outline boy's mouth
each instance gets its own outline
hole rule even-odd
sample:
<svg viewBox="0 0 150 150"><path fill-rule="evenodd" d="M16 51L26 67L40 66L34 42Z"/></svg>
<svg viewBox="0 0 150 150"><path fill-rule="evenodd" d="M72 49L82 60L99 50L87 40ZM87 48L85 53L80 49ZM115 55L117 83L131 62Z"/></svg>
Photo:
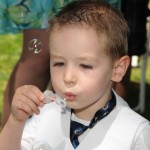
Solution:
<svg viewBox="0 0 150 150"><path fill-rule="evenodd" d="M65 95L65 99L69 101L73 101L75 99L76 95L74 95L74 94L70 92L67 92L63 95Z"/></svg>

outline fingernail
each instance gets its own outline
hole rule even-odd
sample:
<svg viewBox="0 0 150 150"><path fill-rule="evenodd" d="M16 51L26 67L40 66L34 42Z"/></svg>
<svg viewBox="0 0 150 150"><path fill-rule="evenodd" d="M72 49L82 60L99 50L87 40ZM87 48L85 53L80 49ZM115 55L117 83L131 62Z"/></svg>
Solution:
<svg viewBox="0 0 150 150"><path fill-rule="evenodd" d="M40 98L42 101L44 99L44 95L41 95Z"/></svg>
<svg viewBox="0 0 150 150"><path fill-rule="evenodd" d="M40 107L44 106L44 102L40 102Z"/></svg>

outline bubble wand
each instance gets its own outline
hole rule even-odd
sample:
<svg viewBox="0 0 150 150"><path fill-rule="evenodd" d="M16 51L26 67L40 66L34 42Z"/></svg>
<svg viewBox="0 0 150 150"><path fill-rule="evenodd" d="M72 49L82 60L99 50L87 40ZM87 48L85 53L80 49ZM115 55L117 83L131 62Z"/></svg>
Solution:
<svg viewBox="0 0 150 150"><path fill-rule="evenodd" d="M44 99L45 104L47 104L53 102L53 101L57 103L55 104L57 104L63 108L67 107L66 106L66 102L65 99L63 99L56 94L55 94L51 91L47 90L42 94L44 94L45 100Z"/></svg>

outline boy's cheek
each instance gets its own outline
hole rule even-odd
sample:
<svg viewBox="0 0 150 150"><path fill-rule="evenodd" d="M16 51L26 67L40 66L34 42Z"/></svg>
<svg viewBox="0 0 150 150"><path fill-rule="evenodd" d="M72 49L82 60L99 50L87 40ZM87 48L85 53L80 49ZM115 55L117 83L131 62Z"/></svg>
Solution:
<svg viewBox="0 0 150 150"><path fill-rule="evenodd" d="M61 82L58 78L58 81L56 77L54 81L54 79L52 79L52 86L55 92L61 91L60 90L62 87L61 83L62 85L62 80Z"/></svg>

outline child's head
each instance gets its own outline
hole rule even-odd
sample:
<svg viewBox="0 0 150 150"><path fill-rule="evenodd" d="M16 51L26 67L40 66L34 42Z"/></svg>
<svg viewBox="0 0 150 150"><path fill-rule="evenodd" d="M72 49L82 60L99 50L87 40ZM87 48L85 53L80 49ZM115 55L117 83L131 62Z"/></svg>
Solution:
<svg viewBox="0 0 150 150"><path fill-rule="evenodd" d="M115 9L108 4L100 0L95 1L93 0L81 0L79 1L75 1L71 3L62 9L51 21L50 25L50 29L52 30L56 27L60 29L69 26L77 26L83 28L92 28L97 34L97 35L101 41L101 36L105 36L105 51L108 56L114 60L122 56L127 54L128 48L127 38L128 34L128 30L129 30L125 20L120 12L116 9Z"/></svg>
<svg viewBox="0 0 150 150"><path fill-rule="evenodd" d="M110 6L102 2L94 2L87 0L89 1L76 1L71 3L65 7L51 20L50 29L50 37L49 41L50 49L50 62L51 78L53 87L56 93L67 100L67 105L72 108L80 110L89 110L91 112L95 111L104 105L111 96L112 81L119 82L122 78L127 69L128 63L128 57L126 56L127 50L127 31L128 29L126 23L121 14Z"/></svg>

